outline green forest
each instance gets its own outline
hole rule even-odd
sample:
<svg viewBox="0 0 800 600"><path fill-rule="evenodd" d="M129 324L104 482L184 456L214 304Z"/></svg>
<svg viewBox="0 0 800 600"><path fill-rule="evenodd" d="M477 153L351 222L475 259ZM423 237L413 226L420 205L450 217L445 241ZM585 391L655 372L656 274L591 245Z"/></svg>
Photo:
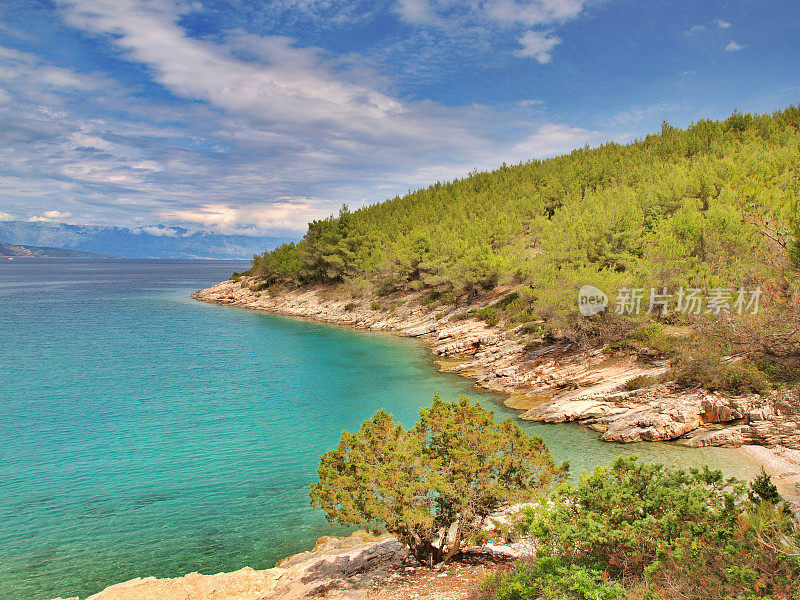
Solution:
<svg viewBox="0 0 800 600"><path fill-rule="evenodd" d="M561 340L582 345L649 346L672 358L676 380L740 392L757 391L796 380L800 369L800 107L792 106L769 115L735 113L723 121L701 120L682 130L664 122L660 131L625 145L614 143L579 149L565 155L477 173L352 211L343 206L338 216L312 222L302 240L256 256L248 274L276 293L284 288L329 285L342 292L387 307L404 294L416 291L425 305L464 308L463 316L473 316L516 332L528 343ZM609 295L608 310L589 319L579 316L577 294L582 285L593 285ZM663 327L691 325L698 335L677 345ZM653 292L667 294L674 306L649 308ZM700 292L706 304L688 305L683 290ZM506 294L491 306L480 301L490 289ZM640 303L624 303L625 290L640 290Z"/></svg>

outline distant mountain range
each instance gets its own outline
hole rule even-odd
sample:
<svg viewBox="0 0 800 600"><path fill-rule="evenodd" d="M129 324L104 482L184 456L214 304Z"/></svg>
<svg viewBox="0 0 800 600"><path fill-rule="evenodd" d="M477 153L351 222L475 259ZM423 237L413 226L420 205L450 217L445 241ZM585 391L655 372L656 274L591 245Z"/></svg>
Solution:
<svg viewBox="0 0 800 600"><path fill-rule="evenodd" d="M249 259L255 254L278 246L292 238L261 236L229 235L201 232L192 232L186 229L161 225L133 228L18 221L0 222L0 243L15 246L29 246L43 248L51 251L57 249L68 250L126 258L184 258Z"/></svg>
<svg viewBox="0 0 800 600"><path fill-rule="evenodd" d="M0 243L0 257L37 257L60 258L110 258L106 255L59 248L40 247L25 245L13 245Z"/></svg>

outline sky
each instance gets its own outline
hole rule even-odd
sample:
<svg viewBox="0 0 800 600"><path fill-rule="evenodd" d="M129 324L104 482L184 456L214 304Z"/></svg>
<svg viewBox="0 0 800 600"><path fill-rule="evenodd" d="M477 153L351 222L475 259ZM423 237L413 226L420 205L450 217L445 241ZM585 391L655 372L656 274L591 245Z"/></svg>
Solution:
<svg viewBox="0 0 800 600"><path fill-rule="evenodd" d="M354 208L469 173L554 155L612 140L623 143L659 129L663 119L681 127L703 118L724 118L734 111L768 112L800 102L800 7L795 0L767 1L539 0L0 0L0 219L130 226L162 224L223 233L300 235L309 221L335 213L343 202Z"/></svg>

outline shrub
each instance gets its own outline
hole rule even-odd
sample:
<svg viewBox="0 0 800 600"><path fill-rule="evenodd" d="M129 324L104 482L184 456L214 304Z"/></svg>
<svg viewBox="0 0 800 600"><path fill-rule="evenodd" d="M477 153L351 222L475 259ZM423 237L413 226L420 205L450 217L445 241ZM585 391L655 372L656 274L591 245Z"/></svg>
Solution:
<svg viewBox="0 0 800 600"><path fill-rule="evenodd" d="M648 387L653 385L658 382L654 377L645 375L639 375L629 380L624 384L624 388L629 391L632 391Z"/></svg>
<svg viewBox="0 0 800 600"><path fill-rule="evenodd" d="M530 563L518 562L513 570L492 574L482 582L479 600L531 600L538 599L577 600L621 600L628 597L622 585L607 581L607 576L602 572L586 567L565 563L554 557L545 557Z"/></svg>
<svg viewBox="0 0 800 600"><path fill-rule="evenodd" d="M678 384L684 387L700 386L711 391L722 391L737 394L762 393L769 389L769 382L767 376L753 364L745 359L733 362L713 354L709 355L700 353L681 357L672 363L671 375Z"/></svg>
<svg viewBox="0 0 800 600"><path fill-rule="evenodd" d="M649 322L636 326L634 324L635 329L616 342L609 344L608 348L611 350L629 350L638 352L647 349L654 351L660 356L669 357L674 356L677 352L678 344L675 338L668 335L662 325L656 322Z"/></svg>
<svg viewBox="0 0 800 600"><path fill-rule="evenodd" d="M517 574L499 576L493 583L493 598L642 597L630 591L643 588L645 599L690 598L694 600L746 599L796 600L800 575L800 531L765 473L751 483L749 496L741 482L724 479L718 470L669 470L660 465L641 463L634 457L618 458L610 467L597 467L591 475L584 473L575 486L563 484L548 502L526 510L523 532L536 538L540 555L551 555L558 570L580 568L586 583L601 587L585 589L598 595L571 596L548 592L549 573L519 566ZM608 579L624 585L629 595L603 596L608 592L592 574L607 573Z"/></svg>
<svg viewBox="0 0 800 600"><path fill-rule="evenodd" d="M496 326L499 322L501 314L497 308L489 307L485 308L477 309L469 312L475 317L484 321L488 326Z"/></svg>
<svg viewBox="0 0 800 600"><path fill-rule="evenodd" d="M543 520L537 520L533 513L529 521L530 530L572 559L600 563L611 572L621 576L642 576L645 569L665 550L674 546L679 540L697 534L692 525L701 520L713 528L729 521L728 501L736 497L737 490L732 483L725 482L718 471L669 471L660 465L641 463L635 457L617 458L610 468L597 467L592 475L583 474L576 487L562 486L552 512Z"/></svg>
<svg viewBox="0 0 800 600"><path fill-rule="evenodd" d="M563 478L567 467L557 468L542 438L527 436L514 421L494 422L492 413L463 397L458 401L445 402L435 395L432 406L420 410L420 420L412 429L405 429L382 410L363 423L357 433L344 432L337 447L321 456L318 483L311 486L311 505L324 509L328 521L372 527L379 523L409 546L414 556L421 562L431 565L451 558L460 551L463 541L470 538L489 514L504 504L531 497ZM445 534L452 526L455 532L453 539Z"/></svg>
<svg viewBox="0 0 800 600"><path fill-rule="evenodd" d="M534 321L524 323L518 327L517 332L521 335L536 335L540 334L543 328L542 324Z"/></svg>

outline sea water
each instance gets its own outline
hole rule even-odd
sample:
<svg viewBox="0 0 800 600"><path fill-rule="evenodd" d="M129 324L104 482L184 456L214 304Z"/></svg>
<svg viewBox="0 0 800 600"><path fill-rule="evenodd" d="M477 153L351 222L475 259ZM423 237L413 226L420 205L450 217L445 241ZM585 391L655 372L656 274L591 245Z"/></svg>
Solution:
<svg viewBox="0 0 800 600"><path fill-rule="evenodd" d="M141 576L173 577L194 571L206 573L272 566L279 558L308 548L319 535L337 533L309 503L308 488L316 479L319 455L335 445L343 429L354 430L378 409L385 408L408 427L436 391L445 399L466 394L505 417L514 415L500 404L502 397L476 389L468 379L438 372L425 346L416 340L197 302L188 297L193 290L209 286L246 267L246 263L218 261L93 261L77 259L17 259L0 264L0 600L39 600L95 593L108 585ZM600 442L596 433L574 425L525 424L530 431L543 436L559 462L569 460L573 475L625 453L680 466L707 464L749 477L755 468L730 449L686 449L673 444L618 445Z"/></svg>

